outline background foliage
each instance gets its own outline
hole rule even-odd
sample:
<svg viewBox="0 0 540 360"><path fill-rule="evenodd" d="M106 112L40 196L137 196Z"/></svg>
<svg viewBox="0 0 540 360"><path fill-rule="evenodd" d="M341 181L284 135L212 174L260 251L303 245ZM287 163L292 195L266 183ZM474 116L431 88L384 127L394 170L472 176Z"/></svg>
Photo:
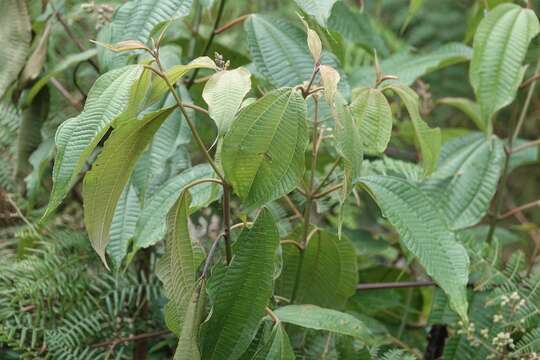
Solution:
<svg viewBox="0 0 540 360"><path fill-rule="evenodd" d="M0 359L38 358L59 359L428 359L535 359L540 351L540 306L538 261L540 241L539 180L540 100L537 81L540 68L539 5L533 1L479 0L440 1L244 0L17 1L0 0L0 325ZM176 88L172 94L165 81L144 67L153 59L141 46L154 47L158 41L165 75ZM302 92L313 73L318 36L322 42L320 76L314 77L314 87L324 87L324 93L306 98ZM232 248L215 247L221 237L231 222ZM217 164L208 162L200 145L207 147ZM224 218L222 207L225 202L231 207L231 219ZM313 143L319 147L317 162L310 156ZM219 174L223 173L231 189L219 185ZM176 109L178 97L187 105L184 113ZM214 256L213 267L206 269L204 258ZM305 197L309 182L315 196ZM211 180L185 189L200 179Z"/></svg>

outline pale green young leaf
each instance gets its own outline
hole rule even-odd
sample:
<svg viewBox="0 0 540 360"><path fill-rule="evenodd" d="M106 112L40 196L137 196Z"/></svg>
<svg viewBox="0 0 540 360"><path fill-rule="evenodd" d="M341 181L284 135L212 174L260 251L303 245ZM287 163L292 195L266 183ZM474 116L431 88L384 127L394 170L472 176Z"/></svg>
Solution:
<svg viewBox="0 0 540 360"><path fill-rule="evenodd" d="M481 130L486 130L486 124L482 118L480 111L480 106L475 102L471 100L466 98L454 97L446 97L438 100L437 99L437 103L447 105L455 108L461 111L469 117L477 127Z"/></svg>
<svg viewBox="0 0 540 360"><path fill-rule="evenodd" d="M151 141L153 136L163 122L175 108L169 107L147 114L141 120L135 119L125 122L113 130L102 151L93 165L91 170L85 175L83 184L84 216L85 225L92 245L102 260L106 265L105 250L110 238L110 228L117 203L139 157Z"/></svg>
<svg viewBox="0 0 540 360"><path fill-rule="evenodd" d="M191 70L196 69L209 69L216 70L217 67L213 60L206 56L197 58L185 65L175 65L166 71L164 75L172 85L178 81ZM147 104L153 104L162 98L164 94L170 90L166 82L161 77L155 76L153 80L150 92L147 100Z"/></svg>
<svg viewBox="0 0 540 360"><path fill-rule="evenodd" d="M127 253L129 242L134 233L136 224L140 213L140 204L134 186L130 184L124 188L124 189L118 201L113 217L109 233L110 240L106 250L111 259L114 268L118 270L121 265L123 260Z"/></svg>
<svg viewBox="0 0 540 360"><path fill-rule="evenodd" d="M241 67L233 70L226 70L220 71L212 75L206 83L202 95L203 98L208 105L209 116L215 121L220 135L224 135L228 130L245 97L251 88L250 72L244 68Z"/></svg>
<svg viewBox="0 0 540 360"><path fill-rule="evenodd" d="M2 10L0 14L0 53L0 98L2 98L7 89L12 82L16 80L19 73L25 64L26 58L30 50L30 46L32 35L31 20L28 13L27 2L18 0L3 0L1 6Z"/></svg>
<svg viewBox="0 0 540 360"><path fill-rule="evenodd" d="M294 189L298 184L305 171L305 157L304 152L308 143L306 116L306 103L298 91L290 88L284 88L270 92L252 104L245 107L237 115L229 131L224 138L221 155L226 179L230 182L234 190L243 201L245 206L249 208L254 208L276 199Z"/></svg>
<svg viewBox="0 0 540 360"><path fill-rule="evenodd" d="M372 339L372 335L368 327L362 321L351 315L346 313L313 305L289 305L276 309L274 312L280 321L315 330L322 330L344 335L351 336L360 340L366 343L371 343Z"/></svg>
<svg viewBox="0 0 540 360"><path fill-rule="evenodd" d="M360 173L363 157L363 141L359 130L352 116L350 108L341 94L337 92L335 99L335 119L336 123L335 127L336 149L343 158L345 162L345 171L346 185L343 190L345 195L349 193L352 184L354 184Z"/></svg>
<svg viewBox="0 0 540 360"><path fill-rule="evenodd" d="M274 325L269 341L254 355L253 360L295 360L295 355L288 336L282 324L279 323Z"/></svg>
<svg viewBox="0 0 540 360"><path fill-rule="evenodd" d="M443 211L450 228L454 230L466 228L476 224L484 217L488 210L492 199L497 189L497 185L503 168L505 155L503 142L496 138L482 138L464 146L450 155L439 167L422 185L422 189L428 191L434 200Z"/></svg>
<svg viewBox="0 0 540 360"><path fill-rule="evenodd" d="M337 0L295 0L295 2L300 9L307 14L313 17L318 23L321 27L326 27L326 22L330 16L332 8Z"/></svg>
<svg viewBox="0 0 540 360"><path fill-rule="evenodd" d="M473 55L469 71L469 77L479 104L483 122L489 125L495 113L512 102L515 97L520 84L523 78L525 69L522 65L530 42L540 31L538 18L532 9L526 9L516 4L502 4L489 11L487 15L480 23L475 33L473 45Z"/></svg>
<svg viewBox="0 0 540 360"><path fill-rule="evenodd" d="M441 145L441 135L440 128L430 128L421 117L419 110L418 95L409 87L401 85L389 85L382 90L390 89L395 92L402 100L409 114L414 130L416 141L420 149L422 157L422 164L426 174L427 175L431 174L436 168Z"/></svg>
<svg viewBox="0 0 540 360"><path fill-rule="evenodd" d="M335 69L330 66L326 65L321 65L319 69L320 73L321 80L321 84L324 89L324 96L327 103L331 106L333 106L339 83L341 78L339 72Z"/></svg>
<svg viewBox="0 0 540 360"><path fill-rule="evenodd" d="M191 238L189 231L189 211L191 200L190 192L184 191L175 200L175 204L167 215L167 231L165 243L165 253L158 263L157 272L160 279L163 283L165 295L169 301L165 307L165 320L168 328L176 334L180 335L183 327L184 317L189 310L192 312L191 317L196 310L193 308L189 309L189 304L192 300L196 287L196 276L197 264L194 259L194 251Z"/></svg>
<svg viewBox="0 0 540 360"><path fill-rule="evenodd" d="M379 89L362 88L353 92L353 101L351 105L351 112L362 136L366 152L371 153L380 153L384 152L390 140L392 131L392 114L390 106L386 98Z"/></svg>
<svg viewBox="0 0 540 360"><path fill-rule="evenodd" d="M241 233L236 243L234 256L230 264L218 278L213 286L215 288L210 294L212 307L211 316L203 327L202 346L203 358L208 360L237 359L247 350L257 331L272 293L277 250L279 243L279 235L275 220L268 209L263 208L251 228L244 228Z"/></svg>
<svg viewBox="0 0 540 360"><path fill-rule="evenodd" d="M424 0L409 0L409 7L407 12L407 16L403 25L401 29L401 33L403 33L408 26L410 22L413 18L418 12L421 8L424 2Z"/></svg>
<svg viewBox="0 0 540 360"><path fill-rule="evenodd" d="M207 178L215 178L216 175L208 164L201 164L191 168L172 178L162 185L145 203L138 221L136 227L134 238L132 255L139 249L153 245L162 239L166 231L166 223L164 219L185 187L195 180ZM190 207L190 213L207 205L216 200L220 194L220 188L218 184L210 183L204 183L192 187L189 189L192 199Z"/></svg>
<svg viewBox="0 0 540 360"><path fill-rule="evenodd" d="M296 280L297 272L300 271L299 284L296 296L296 300L300 303L307 303L329 308L342 309L350 297L355 294L358 277L357 259L355 249L348 237L344 236L339 237L335 234L320 230L311 236L305 250L301 269L298 268L300 255L298 248L290 244L282 245L283 257L283 268L280 276L276 282L277 293L286 298L290 298Z"/></svg>
<svg viewBox="0 0 540 360"><path fill-rule="evenodd" d="M454 64L465 62L471 59L472 51L470 47L460 43L449 43L438 48L429 53L423 54L415 54L408 52L400 52L380 62L381 70L384 75L390 75L397 76L399 80L387 80L382 84L399 83L405 85L411 85L416 79L435 71L442 69ZM366 66L354 71L351 77L351 83L355 86L373 86L375 79L375 72L373 66Z"/></svg>
<svg viewBox="0 0 540 360"><path fill-rule="evenodd" d="M142 72L142 66L130 65L104 74L97 80L90 91L83 111L76 117L67 120L58 128L55 139L57 150L54 164L53 175L54 183L45 217L52 213L61 202L75 182L87 159L106 132L115 120L129 108L132 97L132 92Z"/></svg>
<svg viewBox="0 0 540 360"><path fill-rule="evenodd" d="M383 214L399 233L401 242L405 248L415 255L418 261L432 278L446 293L454 310L458 313L463 320L467 320L467 303L466 288L468 280L468 273L469 259L465 248L457 242L455 235L449 228L445 220L445 215L437 206L432 199L423 192L416 183L407 180L391 176L382 176L374 175L363 177L359 180L378 204Z"/></svg>

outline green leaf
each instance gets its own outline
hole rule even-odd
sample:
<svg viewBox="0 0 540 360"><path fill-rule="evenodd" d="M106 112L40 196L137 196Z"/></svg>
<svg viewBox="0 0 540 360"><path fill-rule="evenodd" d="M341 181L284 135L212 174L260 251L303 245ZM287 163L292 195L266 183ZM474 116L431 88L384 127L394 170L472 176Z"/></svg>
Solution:
<svg viewBox="0 0 540 360"><path fill-rule="evenodd" d="M367 343L371 343L371 332L363 322L355 317L349 314L330 309L323 308L313 305L289 305L277 309L274 312L280 321L300 326L311 329L329 331L339 334L351 336Z"/></svg>
<svg viewBox="0 0 540 360"><path fill-rule="evenodd" d="M279 323L274 325L272 331L270 340L257 352L253 358L253 360L295 360L295 355L288 336L282 324Z"/></svg>
<svg viewBox="0 0 540 360"><path fill-rule="evenodd" d="M257 70L276 87L294 86L302 84L310 79L312 72L314 61L307 45L305 32L301 29L282 19L256 14L252 14L245 22L245 30L247 34L249 50ZM332 54L323 51L321 63L339 69L338 62ZM340 74L342 79L339 84L340 90L345 95L350 93L345 74Z"/></svg>
<svg viewBox="0 0 540 360"><path fill-rule="evenodd" d="M165 307L165 320L169 329L178 335L181 333L182 326L186 312L196 288L196 276L197 264L194 259L194 251L191 238L189 231L189 209L191 201L191 197L188 192L184 191L175 199L175 204L167 216L167 231L165 243L165 255L159 260L157 271L159 277L163 284L166 296L169 301Z"/></svg>
<svg viewBox="0 0 540 360"><path fill-rule="evenodd" d="M491 121L494 114L499 110L512 102L524 75L525 69L522 65L530 41L540 30L539 22L533 10L523 8L515 4L501 4L490 11L481 22L475 34L473 45L473 55L469 71L469 77L479 104L483 122L491 125Z"/></svg>
<svg viewBox="0 0 540 360"><path fill-rule="evenodd" d="M362 163L363 155L363 142L359 130L352 117L351 111L344 98L338 93L335 99L336 123L335 129L336 147L341 156L345 159L345 170L349 185L354 182L359 175Z"/></svg>
<svg viewBox="0 0 540 360"><path fill-rule="evenodd" d="M147 114L140 120L134 119L124 122L112 132L103 149L90 171L85 176L83 186L84 210L84 221L92 245L102 260L106 265L105 250L109 241L109 231L117 203L139 157L151 141L153 136L163 122L175 108L170 107Z"/></svg>
<svg viewBox="0 0 540 360"><path fill-rule="evenodd" d="M471 59L472 51L468 46L458 43L448 43L429 53L425 54L413 54L409 52L400 52L380 62L381 70L384 75L393 75L398 77L398 80L387 80L382 84L398 83L406 85L411 85L416 79L433 72L457 63L465 62ZM375 79L375 72L373 66L368 66L360 68L353 73L351 77L351 83L355 86L373 86Z"/></svg>
<svg viewBox="0 0 540 360"><path fill-rule="evenodd" d="M170 179L149 198L145 203L137 223L134 238L132 255L139 249L153 245L162 239L166 231L166 224L164 220L165 216L175 204L176 200L187 185L196 180L207 178L215 178L216 175L208 164L202 164L193 167ZM211 183L204 183L191 187L189 191L192 197L190 212L194 211L209 204L217 199L220 195L218 185Z"/></svg>
<svg viewBox="0 0 540 360"><path fill-rule="evenodd" d="M383 214L399 233L401 242L410 252L416 256L419 262L433 279L445 292L449 296L452 307L463 319L467 320L467 306L466 287L468 280L468 271L469 261L467 253L463 246L457 242L455 235L446 224L444 215L431 198L421 191L417 185L404 179L390 176L367 176L360 179L362 184L378 204Z"/></svg>
<svg viewBox="0 0 540 360"><path fill-rule="evenodd" d="M371 22L369 16L362 12L354 10L343 1L339 1L333 6L330 18L327 23L329 29L332 30L332 36L342 36L352 43L360 45L364 50L370 53L375 49L377 53L384 56L388 54L388 49L385 44L383 39L379 34Z"/></svg>
<svg viewBox="0 0 540 360"><path fill-rule="evenodd" d="M373 153L383 153L388 145L391 137L393 123L391 109L387 100L380 90L369 88L362 88L353 92L353 101L351 105L351 112L355 120L357 126L364 142L364 148L366 152Z"/></svg>
<svg viewBox="0 0 540 360"><path fill-rule="evenodd" d="M276 254L279 242L279 236L275 221L269 210L263 208L251 228L242 230L236 243L234 256L230 264L222 275L215 279L215 290L210 294L212 303L211 317L205 324L203 329L203 358L208 360L231 359L237 359L247 350L256 333L272 294L274 273L276 264Z"/></svg>
<svg viewBox="0 0 540 360"><path fill-rule="evenodd" d="M443 211L450 228L454 230L462 229L477 224L486 214L497 187L504 163L505 155L503 143L497 138L483 138L462 147L447 158L432 175L422 184L422 188L430 192L433 199Z"/></svg>
<svg viewBox="0 0 540 360"><path fill-rule="evenodd" d="M436 168L441 145L441 133L439 128L429 128L425 122L421 118L418 106L418 96L413 90L408 87L400 85L391 85L382 90L391 89L400 97L408 111L415 133L416 141L419 146L422 157L422 162L424 170L427 175L431 174Z"/></svg>
<svg viewBox="0 0 540 360"><path fill-rule="evenodd" d="M205 307L205 298L206 298L204 290L200 294L195 290L188 304L181 326L178 345L174 356L174 360L200 360L201 358L200 350L198 345L199 331L200 326Z"/></svg>
<svg viewBox="0 0 540 360"><path fill-rule="evenodd" d="M111 259L115 269L119 269L125 256L126 256L130 240L134 234L137 221L141 210L138 198L134 186L130 184L125 187L118 201L113 217L109 233L110 240L106 250Z"/></svg>
<svg viewBox="0 0 540 360"><path fill-rule="evenodd" d="M32 37L30 19L27 6L27 2L18 0L3 0L0 15L0 49L3 49L0 53L0 97L1 99L12 82L16 80L19 73L25 64L26 57L28 56L30 49L30 44Z"/></svg>
<svg viewBox="0 0 540 360"><path fill-rule="evenodd" d="M89 94L83 112L76 117L67 120L58 128L55 140L57 147L53 173L53 179L54 183L45 217L51 214L61 202L75 182L87 159L103 136L112 124L114 120L129 108L132 91L142 72L142 66L132 65L106 73L97 79Z"/></svg>
<svg viewBox="0 0 540 360"><path fill-rule="evenodd" d="M243 68L238 68L234 70L223 70L212 75L205 85L202 95L208 105L209 115L216 123L219 135L224 135L230 127L234 117L240 108L244 98L251 89L251 83L249 71Z"/></svg>
<svg viewBox="0 0 540 360"><path fill-rule="evenodd" d="M355 293L358 280L358 273L356 251L350 240L345 236L338 237L337 235L319 229L309 240L304 252L296 299L300 303L307 303L335 309L342 309L349 298ZM283 267L281 275L276 284L277 292L286 299L291 297L298 269L300 255L299 250L296 246L288 245L283 245Z"/></svg>
<svg viewBox="0 0 540 360"><path fill-rule="evenodd" d="M245 206L249 208L255 208L276 199L292 190L297 186L305 171L305 150L308 142L306 118L306 103L298 91L288 88L271 91L254 103L245 107L239 112L230 129L224 138L221 156L226 179L230 182L234 190L243 201Z"/></svg>
<svg viewBox="0 0 540 360"><path fill-rule="evenodd" d="M157 25L172 19L188 15L191 9L192 0L131 0L121 6L116 11L112 22L104 27L98 34L98 41L104 43L112 44L127 40L137 40L146 44ZM115 53L108 49L101 47L98 50L99 63L107 69L112 69L126 64L127 54L123 54Z"/></svg>
<svg viewBox="0 0 540 360"><path fill-rule="evenodd" d="M337 0L295 0L297 5L302 11L311 16L318 22L321 27L326 27L326 23L331 13L332 8Z"/></svg>
<svg viewBox="0 0 540 360"><path fill-rule="evenodd" d="M447 105L456 108L460 110L469 117L480 130L486 130L486 124L483 120L481 116L480 110L480 106L475 102L471 100L466 98L452 97L447 97L437 100L437 103Z"/></svg>

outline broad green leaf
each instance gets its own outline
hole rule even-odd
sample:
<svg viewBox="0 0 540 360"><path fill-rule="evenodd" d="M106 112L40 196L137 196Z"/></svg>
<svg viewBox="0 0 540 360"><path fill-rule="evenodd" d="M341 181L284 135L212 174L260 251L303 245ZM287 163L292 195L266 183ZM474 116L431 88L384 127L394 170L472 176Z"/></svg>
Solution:
<svg viewBox="0 0 540 360"><path fill-rule="evenodd" d="M363 175L380 175L400 177L416 182L420 182L423 178L423 172L421 167L414 163L404 161L384 156L382 159L373 161L364 161L363 166Z"/></svg>
<svg viewBox="0 0 540 360"><path fill-rule="evenodd" d="M452 97L448 97L437 100L437 103L447 105L458 109L468 116L480 130L486 130L486 124L482 118L480 111L480 106L475 102L471 100L466 98Z"/></svg>
<svg viewBox="0 0 540 360"><path fill-rule="evenodd" d="M255 208L276 199L292 190L297 186L305 171L305 150L308 142L306 118L306 103L298 91L288 88L284 88L270 92L254 103L243 108L236 117L229 131L224 138L221 156L226 179L230 182L234 190L243 201L246 208Z"/></svg>
<svg viewBox="0 0 540 360"><path fill-rule="evenodd" d="M379 89L363 88L358 91L353 91L353 101L351 105L351 112L364 142L364 148L366 152L373 153L380 153L384 152L390 140L392 131L392 115L390 106L386 98Z"/></svg>
<svg viewBox="0 0 540 360"><path fill-rule="evenodd" d="M299 303L307 303L335 309L342 309L349 298L355 293L358 277L357 259L355 249L350 240L345 236L340 236L321 230L315 233L309 240L305 249L300 276L300 280L296 298ZM276 286L278 294L286 298L291 297L298 269L300 255L297 247L292 245L283 245L283 267L280 277L277 281Z"/></svg>
<svg viewBox="0 0 540 360"><path fill-rule="evenodd" d="M148 145L157 130L175 108L171 107L152 112L144 116L142 120L133 119L125 122L113 130L102 151L93 165L91 170L85 176L83 186L84 210L84 221L92 245L102 260L106 265L105 250L110 238L110 228L117 203L139 157Z"/></svg>
<svg viewBox="0 0 540 360"><path fill-rule="evenodd" d="M318 22L321 27L326 27L326 23L331 13L332 8L337 0L295 0L296 4L302 11L311 16Z"/></svg>
<svg viewBox="0 0 540 360"><path fill-rule="evenodd" d="M175 203L185 186L196 180L207 178L215 178L215 174L208 164L202 164L193 167L172 178L168 181L151 196L145 203L138 221L136 227L133 244L133 253L139 249L153 245L162 239L166 231L166 224L164 220L166 215ZM189 191L192 197L190 212L194 211L209 204L217 199L220 195L217 184L209 183L204 183L191 187Z"/></svg>
<svg viewBox="0 0 540 360"><path fill-rule="evenodd" d="M443 211L450 228L454 230L462 229L477 224L487 213L491 200L495 193L503 167L505 157L504 146L498 138L482 138L461 148L448 157L439 167L422 185L422 189L428 190L434 201Z"/></svg>
<svg viewBox="0 0 540 360"><path fill-rule="evenodd" d="M344 194L348 195L351 186L356 180L359 175L363 158L363 141L359 129L352 116L350 107L346 103L344 98L338 93L335 99L336 124L335 128L336 148L345 161L345 171L346 185L344 188Z"/></svg>
<svg viewBox="0 0 540 360"><path fill-rule="evenodd" d="M93 48L77 54L72 54L68 55L51 70L44 74L39 80L34 83L28 92L25 96L25 102L29 104L32 103L33 99L39 92L48 82L50 78L64 71L70 67L74 65L87 60L93 57L97 54L97 49Z"/></svg>
<svg viewBox="0 0 540 360"><path fill-rule="evenodd" d="M354 10L343 1L339 1L333 6L330 18L326 21L328 29L332 30L332 36L341 36L353 43L359 45L366 51L372 53L374 49L381 55L385 56L389 52L385 44L383 38L377 31L371 22L369 16L364 13Z"/></svg>
<svg viewBox="0 0 540 360"><path fill-rule="evenodd" d="M203 68L215 70L217 68L213 60L208 57L199 57L185 65L175 65L166 71L165 76L172 85L178 81L191 70L196 69L201 69ZM147 104L152 104L161 99L165 93L169 92L169 88L166 82L160 77L157 76L153 79L150 93L147 100Z"/></svg>
<svg viewBox="0 0 540 360"><path fill-rule="evenodd" d="M453 309L460 315L463 320L467 320L467 306L466 287L468 280L468 272L469 260L465 248L457 242L455 235L449 228L445 221L445 215L429 197L413 182L400 178L389 176L367 176L360 179L362 184L378 204L383 214L399 233L401 244L416 256L419 262L433 279L445 292L449 297Z"/></svg>
<svg viewBox="0 0 540 360"><path fill-rule="evenodd" d="M495 113L512 102L524 75L525 69L522 65L529 43L540 31L540 26L537 17L532 9L526 9L516 4L501 4L488 12L487 16L482 20L475 34L473 45L473 55L469 71L469 77L479 104L482 118L485 123L491 125L490 121Z"/></svg>
<svg viewBox="0 0 540 360"><path fill-rule="evenodd" d="M165 320L168 328L176 334L180 335L186 313L196 288L196 276L197 264L194 258L194 251L191 238L189 231L189 210L191 201L191 197L188 192L184 191L175 200L175 204L167 216L167 231L165 243L165 253L159 261L157 271L159 277L163 284L166 296L169 301L165 307ZM194 308L190 310L194 313Z"/></svg>
<svg viewBox="0 0 540 360"><path fill-rule="evenodd" d="M391 85L384 88L392 90L400 97L408 111L414 129L416 141L420 149L422 157L422 164L426 174L429 175L435 170L439 155L441 144L441 133L439 128L429 128L420 115L418 101L418 96L413 90L408 87L400 85Z"/></svg>
<svg viewBox="0 0 540 360"><path fill-rule="evenodd" d="M263 208L251 228L243 229L236 243L234 257L224 273L215 280L215 290L210 294L212 306L211 317L204 325L202 339L203 358L208 360L231 359L238 359L248 348L256 333L264 314L273 290L273 279L276 263L276 255L279 242L279 234L273 217L267 209Z"/></svg>
<svg viewBox="0 0 540 360"><path fill-rule="evenodd" d="M250 72L244 68L238 68L234 70L226 70L220 71L211 76L205 85L202 95L204 100L208 105L209 116L215 121L220 135L224 135L229 128L235 115L240 108L244 98L251 89Z"/></svg>
<svg viewBox="0 0 540 360"><path fill-rule="evenodd" d="M135 228L140 212L140 205L134 185L129 184L129 185L125 187L118 201L113 217L109 233L110 240L106 250L111 259L115 269L119 269L128 250L129 242L135 232Z"/></svg>
<svg viewBox="0 0 540 360"><path fill-rule="evenodd" d="M415 54L408 52L400 52L380 62L381 70L384 75L393 75L398 77L398 80L386 80L383 84L396 83L411 85L418 78L430 73L457 63L465 62L471 59L472 51L468 46L458 43L448 43L429 53L423 54ZM354 72L351 77L351 83L355 86L373 86L375 79L375 72L373 66L368 66L360 68Z"/></svg>
<svg viewBox="0 0 540 360"><path fill-rule="evenodd" d="M328 331L357 338L364 342L368 343L372 342L371 333L367 326L360 320L349 314L330 309L323 308L313 305L289 305L277 309L274 312L280 321L300 326L311 329Z"/></svg>
<svg viewBox="0 0 540 360"><path fill-rule="evenodd" d="M0 53L0 98L2 98L7 89L12 82L16 80L19 73L25 64L25 60L30 50L30 44L32 37L30 18L28 13L27 2L18 0L3 0L1 6L2 10L0 14Z"/></svg>
<svg viewBox="0 0 540 360"><path fill-rule="evenodd" d="M179 340L173 360L200 360L201 356L198 342L199 334L199 330L204 313L206 293L202 290L200 294L195 290L187 306L185 315L182 322L179 336Z"/></svg>
<svg viewBox="0 0 540 360"><path fill-rule="evenodd" d="M51 214L61 202L75 182L87 159L115 119L128 109L133 88L142 73L142 66L132 65L106 73L97 80L90 91L83 111L76 117L67 120L58 128L55 140L57 148L53 172L53 187L45 217Z"/></svg>
<svg viewBox="0 0 540 360"><path fill-rule="evenodd" d="M253 358L253 360L295 360L295 355L288 336L282 324L279 323L274 325L272 331L270 340L257 352Z"/></svg>
<svg viewBox="0 0 540 360"><path fill-rule="evenodd" d="M104 43L112 44L127 40L137 40L146 44L155 28L160 24L171 19L181 17L189 14L193 0L131 0L121 6L116 11L112 22L104 27L98 35L98 41ZM99 62L105 68L109 70L126 64L127 54L121 54L115 53L110 50L100 47L98 51Z"/></svg>
<svg viewBox="0 0 540 360"><path fill-rule="evenodd" d="M245 29L247 34L249 50L257 70L276 87L296 86L308 81L311 77L314 61L307 45L305 32L301 29L282 19L256 14L252 14L245 22ZM320 63L339 69L338 62L332 54L323 51ZM342 79L339 84L340 91L347 97L350 92L345 74L340 74Z"/></svg>

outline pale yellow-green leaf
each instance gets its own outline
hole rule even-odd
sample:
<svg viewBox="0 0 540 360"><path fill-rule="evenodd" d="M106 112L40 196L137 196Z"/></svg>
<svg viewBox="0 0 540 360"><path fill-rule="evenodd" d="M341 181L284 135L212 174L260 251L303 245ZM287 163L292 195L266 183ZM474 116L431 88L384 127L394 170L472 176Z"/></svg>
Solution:
<svg viewBox="0 0 540 360"><path fill-rule="evenodd" d="M224 135L230 127L234 117L240 108L245 97L251 88L251 75L249 71L241 67L233 70L226 70L220 71L212 75L205 85L202 95L204 100L208 105L209 116L215 121L220 135Z"/></svg>
<svg viewBox="0 0 540 360"><path fill-rule="evenodd" d="M333 106L334 101L337 91L337 87L340 80L340 75L338 71L330 66L326 65L321 65L320 68L321 83L324 88L324 95L325 99L330 106Z"/></svg>

